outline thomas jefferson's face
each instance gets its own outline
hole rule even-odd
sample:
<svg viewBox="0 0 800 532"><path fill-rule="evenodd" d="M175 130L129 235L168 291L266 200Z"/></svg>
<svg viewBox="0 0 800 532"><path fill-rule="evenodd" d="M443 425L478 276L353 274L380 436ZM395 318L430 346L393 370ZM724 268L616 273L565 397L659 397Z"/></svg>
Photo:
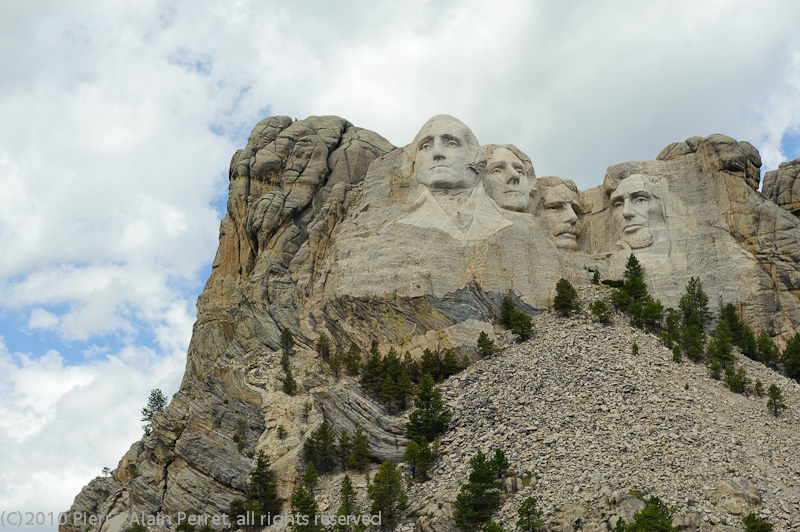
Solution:
<svg viewBox="0 0 800 532"><path fill-rule="evenodd" d="M577 249L579 232L577 225L579 208L577 193L564 184L544 187L543 198L542 220L548 228L556 246L563 249Z"/></svg>
<svg viewBox="0 0 800 532"><path fill-rule="evenodd" d="M643 175L633 175L621 181L617 188L611 195L610 200L614 221L618 225L622 241L626 242L634 249L649 247L653 242L649 227L653 211L657 206L656 200L648 189L648 185Z"/></svg>
<svg viewBox="0 0 800 532"><path fill-rule="evenodd" d="M467 139L469 134L464 125L446 117L437 117L427 123L417 136L416 144L415 169L417 181L431 189L466 189L474 187L477 183L478 175L467 166L475 159L475 150L469 146Z"/></svg>
<svg viewBox="0 0 800 532"><path fill-rule="evenodd" d="M527 210L530 199L530 186L523 162L507 148L498 148L492 151L491 157L488 161L484 179L487 191L499 206L504 209L521 212Z"/></svg>

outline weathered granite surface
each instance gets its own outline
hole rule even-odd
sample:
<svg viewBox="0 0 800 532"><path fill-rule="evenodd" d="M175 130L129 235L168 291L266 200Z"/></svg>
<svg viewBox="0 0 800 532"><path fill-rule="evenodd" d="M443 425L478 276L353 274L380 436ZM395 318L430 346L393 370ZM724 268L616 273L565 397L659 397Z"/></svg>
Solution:
<svg viewBox="0 0 800 532"><path fill-rule="evenodd" d="M787 210L796 216L800 213L800 183L798 183L798 177L800 177L800 158L787 162L780 163L778 170L774 170L766 173L764 177L763 188L763 194L774 203Z"/></svg>
<svg viewBox="0 0 800 532"><path fill-rule="evenodd" d="M298 122L282 116L263 119L231 161L228 212L220 227L220 241L210 277L200 298L183 384L165 412L154 417L153 433L131 447L110 479L96 479L81 492L70 511L116 516L97 530L104 532L124 530L131 511L153 514L178 512L225 513L231 500L242 495L254 452L266 451L278 476L280 494L287 498L303 465L302 441L326 419L336 431L364 425L376 460L399 459L404 445L402 420L388 415L354 386L325 373L310 347L324 330L338 347L356 341L365 351L372 339L418 356L425 348L453 348L471 354L479 331L492 332L505 294L530 312L549 306L559 277L566 277L579 287L588 285L594 267L606 278L619 278L628 255L633 252L644 266L648 288L666 305L675 307L690 276L699 277L711 299L737 303L745 322L783 342L800 328L800 221L781 206L793 205L794 161L765 178L765 196L758 192L761 160L754 146L718 134L668 145L654 161L628 162L609 167L599 186L580 192L565 178L536 178L530 158L511 145L482 147L467 126L449 116L438 116L427 122L411 144L396 149L380 136L335 117L313 117ZM280 331L288 326L300 345L290 364L303 392L291 397L281 392ZM246 445L240 450L233 439L239 419L246 421ZM314 406L307 420L301 413L306 402ZM63 525L61 531L79 532L77 526ZM279 438L278 425L288 432Z"/></svg>

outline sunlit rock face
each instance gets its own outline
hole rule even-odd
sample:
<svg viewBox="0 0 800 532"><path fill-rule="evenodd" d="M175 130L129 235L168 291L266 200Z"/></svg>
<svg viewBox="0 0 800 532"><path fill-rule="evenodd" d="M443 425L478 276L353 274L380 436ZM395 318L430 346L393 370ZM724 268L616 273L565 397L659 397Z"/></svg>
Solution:
<svg viewBox="0 0 800 532"><path fill-rule="evenodd" d="M529 312L551 305L556 282L563 276L577 286L589 284L594 268L606 279L619 279L631 252L642 262L649 291L667 306L676 307L690 277L699 277L712 301L735 302L747 323L783 342L800 327L800 221L795 217L797 160L766 176L763 196L759 191L761 159L753 146L722 135L694 137L667 146L654 161L624 162L598 171L598 186L580 192L567 177L536 177L531 159L512 145L481 144L467 126L453 117L439 115L426 122L411 143L397 149L380 136L337 117L313 117L299 121L277 116L261 120L231 162L228 204L210 277L200 298L182 387L165 413L153 417L153 433L132 446L110 479L97 479L81 493L70 511L113 517L99 532L122 530L133 509L150 514L200 510L207 514L226 514L231 500L242 496L252 459L245 453L264 450L277 474L280 496L287 500L303 467L302 441L325 420L338 432L364 426L376 460L399 460L405 443L403 425L355 387L321 373L313 345L324 330L338 349L355 342L365 351L373 340L418 357L425 348L471 351L481 330L492 332L505 294ZM301 392L291 397L281 389L280 334L286 327L294 333L299 353L290 360ZM85 528L73 522L59 527L64 532L79 532Z"/></svg>
<svg viewBox="0 0 800 532"><path fill-rule="evenodd" d="M689 277L698 276L711 296L740 304L746 321L780 339L792 334L798 324L797 269L791 257L798 253L796 219L758 193L760 158L754 147L725 136L693 137L666 147L655 161L621 163L608 168L599 186L581 192L567 177L536 177L531 159L513 145L481 144L467 125L452 116L437 115L425 123L410 144L396 149L376 134L361 130L336 117L313 117L296 123L281 117L262 120L232 163L228 214L222 224L220 246L212 275L200 301L200 313L190 354L190 373L198 372L236 336L243 323L232 314L247 316L249 343L277 349L280 331L289 326L301 340L310 342L324 329L335 341L368 343L373 338L418 352L435 336L440 346L462 346L453 328L468 319L488 324L497 316L497 303L510 291L522 305L540 309L550 303L555 282L562 276L579 285L590 282L589 268L600 270L603 277L618 278L628 254L635 253L645 265L648 286L665 304L675 307ZM788 182L794 167L785 164L774 182Z"/></svg>
<svg viewBox="0 0 800 532"><path fill-rule="evenodd" d="M774 170L766 173L764 177L763 188L763 194L768 198L779 206L787 210L796 216L800 215L800 171L800 158L787 162L781 163L778 170Z"/></svg>

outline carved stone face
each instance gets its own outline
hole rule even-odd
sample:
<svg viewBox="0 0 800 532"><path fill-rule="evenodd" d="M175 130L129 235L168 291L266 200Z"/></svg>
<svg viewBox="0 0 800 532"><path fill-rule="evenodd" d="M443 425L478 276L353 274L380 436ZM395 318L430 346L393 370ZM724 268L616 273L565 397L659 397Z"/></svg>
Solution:
<svg viewBox="0 0 800 532"><path fill-rule="evenodd" d="M613 218L619 229L621 239L626 242L634 249L644 248L652 245L653 239L650 229L650 225L657 210L658 206L657 200L650 191L644 176L637 174L622 180L610 197Z"/></svg>
<svg viewBox="0 0 800 532"><path fill-rule="evenodd" d="M520 212L527 210L530 202L530 184L528 180L523 162L509 150L504 148L498 148L493 151L488 163L484 176L484 185L487 193L503 209Z"/></svg>
<svg viewBox="0 0 800 532"><path fill-rule="evenodd" d="M478 174L468 166L475 160L477 143L472 134L464 124L454 118L442 115L433 118L425 124L415 139L416 152L414 165L417 181L431 189L472 189L478 182Z"/></svg>
<svg viewBox="0 0 800 532"><path fill-rule="evenodd" d="M543 192L541 218L543 222L549 230L552 238L557 247L564 249L578 249L579 230L577 225L579 208L578 195L565 184L559 184L554 186L545 186Z"/></svg>

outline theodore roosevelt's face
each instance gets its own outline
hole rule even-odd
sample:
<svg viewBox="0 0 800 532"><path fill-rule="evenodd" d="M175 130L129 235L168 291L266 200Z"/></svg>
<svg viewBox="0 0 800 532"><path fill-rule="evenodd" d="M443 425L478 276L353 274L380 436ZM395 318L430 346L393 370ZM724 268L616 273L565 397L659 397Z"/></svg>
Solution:
<svg viewBox="0 0 800 532"><path fill-rule="evenodd" d="M475 159L475 150L469 145L468 138L469 133L464 125L448 117L437 117L428 122L417 135L415 160L414 165L417 181L431 189L465 189L473 187L477 184L478 176L468 165Z"/></svg>
<svg viewBox="0 0 800 532"><path fill-rule="evenodd" d="M610 197L613 218L619 229L621 239L626 242L634 249L648 247L654 242L650 231L651 218L657 206L657 201L649 190L648 184L643 175L633 175L622 180Z"/></svg>
<svg viewBox="0 0 800 532"><path fill-rule="evenodd" d="M542 220L550 232L550 235L557 247L564 249L578 249L579 230L577 225L579 208L578 194L563 183L544 187L542 202Z"/></svg>
<svg viewBox="0 0 800 532"><path fill-rule="evenodd" d="M503 209L521 212L527 210L530 200L530 184L528 180L523 162L511 151L505 148L495 148L489 158L484 176L484 184L488 195Z"/></svg>

